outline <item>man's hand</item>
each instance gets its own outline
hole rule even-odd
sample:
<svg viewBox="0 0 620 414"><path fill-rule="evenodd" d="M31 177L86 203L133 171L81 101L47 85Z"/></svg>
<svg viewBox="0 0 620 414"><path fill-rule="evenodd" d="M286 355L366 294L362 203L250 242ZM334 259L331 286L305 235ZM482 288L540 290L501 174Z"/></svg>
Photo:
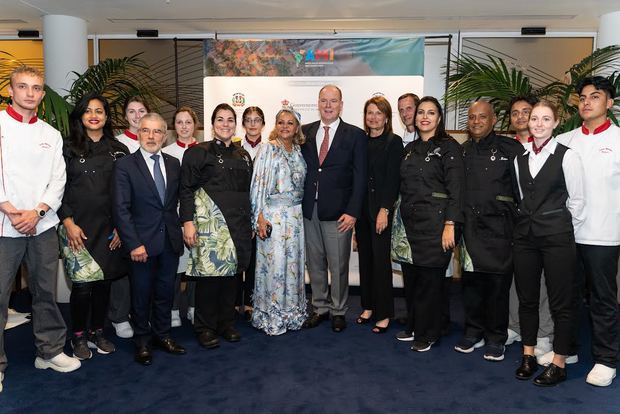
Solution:
<svg viewBox="0 0 620 414"><path fill-rule="evenodd" d="M146 249L144 245L142 245L134 249L130 252L130 256L132 261L145 263L147 261L148 255Z"/></svg>
<svg viewBox="0 0 620 414"><path fill-rule="evenodd" d="M19 210L14 214L16 217L12 224L15 229L19 232L26 235L32 235L36 234L36 226L40 220L39 216L35 210Z"/></svg>
<svg viewBox="0 0 620 414"><path fill-rule="evenodd" d="M350 230L354 227L356 220L356 218L345 213L341 215L339 219L336 221L339 223L337 228L339 232L345 232Z"/></svg>

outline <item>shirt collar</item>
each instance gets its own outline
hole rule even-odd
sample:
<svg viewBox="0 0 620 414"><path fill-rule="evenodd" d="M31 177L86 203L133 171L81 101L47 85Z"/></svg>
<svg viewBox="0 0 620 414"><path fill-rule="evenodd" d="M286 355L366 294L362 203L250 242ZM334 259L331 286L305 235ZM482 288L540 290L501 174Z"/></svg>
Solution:
<svg viewBox="0 0 620 414"><path fill-rule="evenodd" d="M159 159L163 159L161 149L156 152L157 153L152 154L140 147L140 149L139 149L142 155L146 161L153 161L154 163L154 160L150 158L153 155L160 155L161 158Z"/></svg>
<svg viewBox="0 0 620 414"><path fill-rule="evenodd" d="M13 105L9 105L6 109L7 114L14 119L19 122L23 122L23 116L17 112L16 112L12 106ZM35 114L35 116L31 118L27 123L31 124L35 123L38 119L38 118Z"/></svg>
<svg viewBox="0 0 620 414"><path fill-rule="evenodd" d="M611 125L611 121L608 117L607 120L601 125L594 129L593 134L594 135L603 132L608 129ZM589 135L590 133L589 129L585 127L585 123L583 123L581 128L584 135Z"/></svg>
<svg viewBox="0 0 620 414"><path fill-rule="evenodd" d="M340 122L340 118L339 118L330 124L325 124L321 119L320 124L320 129L324 131L324 127L327 126L330 128L330 133L331 135L332 131L336 131L338 127Z"/></svg>
<svg viewBox="0 0 620 414"><path fill-rule="evenodd" d="M181 141L177 139L176 142L177 145L182 148L190 148L198 144L198 142L196 141L191 142L193 143L187 144L186 144Z"/></svg>
<svg viewBox="0 0 620 414"><path fill-rule="evenodd" d="M552 155L554 154L557 147L557 141L555 137L554 137L542 148L541 152L547 152ZM538 155L534 153L533 148L533 138L532 140L528 142L527 146L525 147L526 151L526 153L530 153L530 156L534 156Z"/></svg>
<svg viewBox="0 0 620 414"><path fill-rule="evenodd" d="M259 136L256 141L253 142L247 139L247 134L244 139L247 144L252 148L254 148L260 144L261 142L262 136Z"/></svg>
<svg viewBox="0 0 620 414"><path fill-rule="evenodd" d="M127 137L133 140L138 141L138 137L137 134L132 133L130 130L125 130L124 133Z"/></svg>

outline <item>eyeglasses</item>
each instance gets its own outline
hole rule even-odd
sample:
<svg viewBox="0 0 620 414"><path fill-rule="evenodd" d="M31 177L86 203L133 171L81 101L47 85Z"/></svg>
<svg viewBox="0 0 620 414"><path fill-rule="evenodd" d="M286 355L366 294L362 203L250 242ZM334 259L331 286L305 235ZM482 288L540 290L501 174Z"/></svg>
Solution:
<svg viewBox="0 0 620 414"><path fill-rule="evenodd" d="M162 136L164 133L164 131L160 129L152 129L146 128L143 128L139 129L139 132L146 135L150 135L151 131L152 132L154 136Z"/></svg>
<svg viewBox="0 0 620 414"><path fill-rule="evenodd" d="M259 117L257 118L244 118L244 123L251 124L259 124L263 123L263 119Z"/></svg>

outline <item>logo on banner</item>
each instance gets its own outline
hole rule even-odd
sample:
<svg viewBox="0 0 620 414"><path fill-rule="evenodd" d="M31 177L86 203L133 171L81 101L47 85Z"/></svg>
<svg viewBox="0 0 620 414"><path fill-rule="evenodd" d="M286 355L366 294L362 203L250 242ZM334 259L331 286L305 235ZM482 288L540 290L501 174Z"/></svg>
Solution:
<svg viewBox="0 0 620 414"><path fill-rule="evenodd" d="M232 106L235 107L243 107L245 104L245 95L242 93L234 93L232 97Z"/></svg>
<svg viewBox="0 0 620 414"><path fill-rule="evenodd" d="M322 66L328 64L333 64L334 60L334 48L330 49L310 49L290 50L295 59L296 65L298 68L300 65L309 66Z"/></svg>

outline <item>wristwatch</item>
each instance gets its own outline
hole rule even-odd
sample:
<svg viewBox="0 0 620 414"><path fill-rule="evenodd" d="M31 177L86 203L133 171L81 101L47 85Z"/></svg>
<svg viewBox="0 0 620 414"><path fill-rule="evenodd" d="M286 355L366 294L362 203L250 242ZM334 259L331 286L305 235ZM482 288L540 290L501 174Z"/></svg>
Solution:
<svg viewBox="0 0 620 414"><path fill-rule="evenodd" d="M45 217L46 213L46 211L44 209L36 208L34 210L40 218L41 218Z"/></svg>

